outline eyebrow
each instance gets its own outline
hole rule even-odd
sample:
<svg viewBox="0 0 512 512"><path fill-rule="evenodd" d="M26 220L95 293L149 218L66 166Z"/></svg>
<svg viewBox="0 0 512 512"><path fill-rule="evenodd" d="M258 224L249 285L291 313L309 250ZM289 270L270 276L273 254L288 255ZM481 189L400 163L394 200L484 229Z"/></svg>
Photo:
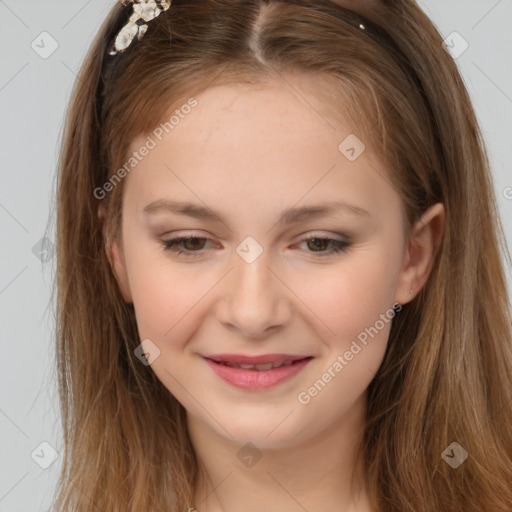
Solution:
<svg viewBox="0 0 512 512"><path fill-rule="evenodd" d="M290 224L322 216L327 216L342 211L350 214L370 217L370 213L366 210L358 206L339 200L317 205L297 207L293 207L283 211L277 224L282 225ZM144 214L148 215L161 212L187 216L198 219L220 222L226 224L221 214L215 212L208 208L201 205L188 202L172 201L165 199L159 199L146 206L143 210Z"/></svg>

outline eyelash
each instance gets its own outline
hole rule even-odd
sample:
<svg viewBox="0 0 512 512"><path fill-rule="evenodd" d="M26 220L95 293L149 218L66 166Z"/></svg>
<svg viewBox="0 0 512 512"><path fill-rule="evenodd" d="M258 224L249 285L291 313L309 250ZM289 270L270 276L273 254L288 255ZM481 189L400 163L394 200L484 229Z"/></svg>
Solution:
<svg viewBox="0 0 512 512"><path fill-rule="evenodd" d="M196 236L185 236L161 241L164 251L170 251L178 255L185 255L192 258L200 256L202 253L203 249L196 251L183 250L174 248L177 245L189 240L210 240L209 238ZM326 241L333 244L333 248L327 251L308 251L314 254L318 254L319 258L341 253L346 253L351 243L326 237L321 237L313 236L313 237L302 239L298 244L314 240L321 241Z"/></svg>

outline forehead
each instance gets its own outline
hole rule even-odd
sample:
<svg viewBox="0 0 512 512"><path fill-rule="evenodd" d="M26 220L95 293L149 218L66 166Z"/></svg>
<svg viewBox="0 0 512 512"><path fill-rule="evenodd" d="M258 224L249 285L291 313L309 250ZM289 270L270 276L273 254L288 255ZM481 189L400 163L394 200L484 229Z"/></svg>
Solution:
<svg viewBox="0 0 512 512"><path fill-rule="evenodd" d="M129 201L136 200L139 206L167 194L182 199L184 194L191 199L206 198L217 203L228 201L234 205L245 209L254 201L260 204L290 205L306 197L312 201L319 199L337 200L340 193L348 199L352 196L363 196L367 203L379 203L378 196L391 193L383 164L378 160L371 147L357 137L357 129L348 122L341 109L335 109L318 90L318 84L311 77L294 77L256 86L249 84L221 85L209 88L194 96L195 107L181 111L174 106L167 119L174 114L179 121L170 128L148 134L155 146L136 166L127 179L125 192ZM131 152L143 147L148 133L132 141ZM161 140L155 134L160 134Z"/></svg>

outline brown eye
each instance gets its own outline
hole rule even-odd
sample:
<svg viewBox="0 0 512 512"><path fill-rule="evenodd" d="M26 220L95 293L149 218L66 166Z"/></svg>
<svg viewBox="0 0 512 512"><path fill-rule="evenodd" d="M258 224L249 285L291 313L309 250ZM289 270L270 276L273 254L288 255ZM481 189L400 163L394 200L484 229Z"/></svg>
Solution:
<svg viewBox="0 0 512 512"><path fill-rule="evenodd" d="M205 244L209 239L205 237L188 236L190 237L179 237L161 242L165 250L170 251L178 255L183 254L190 257L200 256L205 248ZM315 253L320 257L336 254L341 252L345 252L350 245L350 242L323 237L310 237L301 242L307 244L307 251L311 253Z"/></svg>
<svg viewBox="0 0 512 512"><path fill-rule="evenodd" d="M161 242L164 247L164 250L168 250L176 253L177 254L198 253L204 248L204 244L208 239L204 237L180 237L164 241ZM184 248L184 250L180 249L180 246ZM196 254L191 254L192 256L196 256Z"/></svg>
<svg viewBox="0 0 512 512"><path fill-rule="evenodd" d="M195 250L202 249L206 240L205 238L193 237L189 238L187 238L183 239L184 247L188 250L194 251Z"/></svg>
<svg viewBox="0 0 512 512"><path fill-rule="evenodd" d="M321 251L325 250L328 245L329 245L329 240L327 239L313 238L306 241L306 244L307 242L309 248L313 248L313 251L316 251L317 249Z"/></svg>
<svg viewBox="0 0 512 512"><path fill-rule="evenodd" d="M350 243L345 241L328 238L315 237L311 238L305 239L301 242L306 244L309 252L317 253L320 257L329 255L341 252L345 252L350 245ZM329 249L330 245L332 248Z"/></svg>

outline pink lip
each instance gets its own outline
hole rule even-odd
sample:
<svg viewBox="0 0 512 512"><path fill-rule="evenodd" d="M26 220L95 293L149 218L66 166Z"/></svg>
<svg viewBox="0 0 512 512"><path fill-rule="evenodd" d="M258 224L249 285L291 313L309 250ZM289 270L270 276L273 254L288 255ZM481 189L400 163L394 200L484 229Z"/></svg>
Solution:
<svg viewBox="0 0 512 512"><path fill-rule="evenodd" d="M267 354L259 356L250 356L234 354L216 354L212 355L207 355L202 357L219 362L228 362L242 364L263 364L273 362L296 361L312 356L304 355L278 354Z"/></svg>
<svg viewBox="0 0 512 512"><path fill-rule="evenodd" d="M300 372L308 363L313 357L302 357L293 359L293 357L287 356L289 358L284 360L293 360L298 361L291 365L264 371L236 368L231 367L218 363L211 359L205 358L207 363L218 376L227 382L237 387L248 390L258 390L270 388L275 386L290 378ZM247 358L242 362L239 355L237 361L229 361L244 364L262 364L278 360L279 358L268 360L268 356L261 356L266 357L267 361L252 362L255 358ZM247 361L247 359L252 359L252 361Z"/></svg>

